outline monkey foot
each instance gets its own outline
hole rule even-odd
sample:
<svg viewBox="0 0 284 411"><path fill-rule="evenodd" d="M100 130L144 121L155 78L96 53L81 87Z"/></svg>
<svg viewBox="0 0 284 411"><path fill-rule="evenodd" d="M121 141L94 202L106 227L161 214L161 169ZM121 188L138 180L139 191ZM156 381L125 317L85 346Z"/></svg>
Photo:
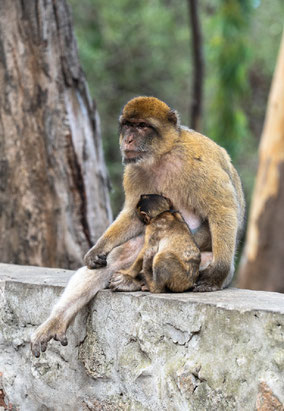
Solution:
<svg viewBox="0 0 284 411"><path fill-rule="evenodd" d="M148 285L146 284L142 284L141 289L143 291L150 291Z"/></svg>
<svg viewBox="0 0 284 411"><path fill-rule="evenodd" d="M137 291L141 290L142 285L145 285L141 281L134 279L132 277L123 274L119 272L113 275L109 285L109 288L113 290L114 291Z"/></svg>
<svg viewBox="0 0 284 411"><path fill-rule="evenodd" d="M36 330L31 337L31 349L33 354L36 358L40 358L40 353L46 351L48 342L52 339L57 340L55 341L60 341L63 346L66 346L68 343L66 336L66 326L63 326L58 318L53 318L46 321L40 326Z"/></svg>

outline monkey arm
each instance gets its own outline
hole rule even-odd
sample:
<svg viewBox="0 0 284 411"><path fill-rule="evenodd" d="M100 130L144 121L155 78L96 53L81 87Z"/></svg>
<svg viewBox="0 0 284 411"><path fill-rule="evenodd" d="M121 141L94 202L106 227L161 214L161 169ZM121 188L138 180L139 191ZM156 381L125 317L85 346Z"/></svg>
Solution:
<svg viewBox="0 0 284 411"><path fill-rule="evenodd" d="M227 286L228 286L232 279L234 272L234 256L235 252L238 227L238 220L236 212L230 208L224 208L219 215L215 213L209 216L208 218L212 242L213 260L205 270L200 272L196 285L193 291L197 291L201 292L218 290Z"/></svg>
<svg viewBox="0 0 284 411"><path fill-rule="evenodd" d="M97 268L106 265L106 257L110 252L114 248L126 242L130 239L137 236L143 232L144 227L142 223L138 218L135 212L134 207L131 209L125 208L97 242L87 253L84 258L84 263L90 268Z"/></svg>
<svg viewBox="0 0 284 411"><path fill-rule="evenodd" d="M141 279L136 279L136 278L142 269L144 251L142 249L133 264L127 269L122 269L115 271L110 281L109 288L115 291L136 291L141 290L144 285L144 281Z"/></svg>
<svg viewBox="0 0 284 411"><path fill-rule="evenodd" d="M127 275L133 278L136 278L141 271L142 269L143 263L143 259L145 251L144 246L143 248L134 262L129 269L120 271L123 275Z"/></svg>
<svg viewBox="0 0 284 411"><path fill-rule="evenodd" d="M137 291L142 289L142 287L145 287L144 280L136 279L136 278L141 271L143 266L143 260L146 249L145 244L140 251L137 257L133 263L129 268L125 269L120 269L115 271L111 279L109 286L113 291Z"/></svg>

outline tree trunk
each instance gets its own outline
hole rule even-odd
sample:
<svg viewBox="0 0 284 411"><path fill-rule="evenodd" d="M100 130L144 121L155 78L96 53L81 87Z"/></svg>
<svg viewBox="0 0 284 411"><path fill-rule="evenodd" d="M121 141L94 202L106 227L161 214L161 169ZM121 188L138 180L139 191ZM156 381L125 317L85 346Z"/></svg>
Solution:
<svg viewBox="0 0 284 411"><path fill-rule="evenodd" d="M1 87L0 102L0 262L40 265L55 267L75 268L82 264L82 256L103 232L110 221L111 215L107 185L107 175L103 157L98 114L90 99L86 82L79 63L69 10L65 0L1 0L0 5L0 83Z"/></svg>
<svg viewBox="0 0 284 411"><path fill-rule="evenodd" d="M239 279L239 286L243 288L272 291L284 292L284 185L284 35L283 35L279 56L270 94L263 133L259 151L259 166L251 210L246 245L240 268Z"/></svg>
<svg viewBox="0 0 284 411"><path fill-rule="evenodd" d="M188 4L190 20L190 24L192 39L192 47L193 69L193 87L192 100L190 112L190 125L194 130L201 131L202 126L201 122L202 118L202 110L203 88L203 79L204 65L203 58L202 41L202 37L199 18L198 13L198 0L188 0Z"/></svg>

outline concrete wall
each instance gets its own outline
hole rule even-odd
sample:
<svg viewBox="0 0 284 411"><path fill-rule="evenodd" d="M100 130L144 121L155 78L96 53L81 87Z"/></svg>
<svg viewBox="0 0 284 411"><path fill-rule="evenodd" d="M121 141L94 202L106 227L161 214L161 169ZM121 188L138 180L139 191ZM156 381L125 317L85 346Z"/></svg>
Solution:
<svg viewBox="0 0 284 411"><path fill-rule="evenodd" d="M101 291L91 304L80 313L68 332L69 346L63 347L56 342L51 343L46 353L38 359L32 357L29 345L30 334L48 315L51 307L56 301L72 271L0 264L0 410L10 403L10 409L27 411L40 410L69 411L76 410L211 410L269 411L274 410L283 410L284 394L284 294L232 289L211 293L195 294L191 293L151 295L147 293L113 293L108 290Z"/></svg>

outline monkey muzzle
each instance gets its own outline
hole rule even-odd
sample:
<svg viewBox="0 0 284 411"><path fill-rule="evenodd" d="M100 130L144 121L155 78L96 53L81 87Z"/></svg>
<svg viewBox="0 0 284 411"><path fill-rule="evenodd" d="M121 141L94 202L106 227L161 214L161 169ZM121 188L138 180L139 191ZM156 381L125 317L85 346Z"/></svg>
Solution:
<svg viewBox="0 0 284 411"><path fill-rule="evenodd" d="M141 151L131 150L124 150L122 154L123 154L123 162L126 164L130 163L134 163L143 158L145 152Z"/></svg>
<svg viewBox="0 0 284 411"><path fill-rule="evenodd" d="M125 150L124 153L124 157L127 159L133 159L140 156L141 153L137 151L131 150Z"/></svg>

